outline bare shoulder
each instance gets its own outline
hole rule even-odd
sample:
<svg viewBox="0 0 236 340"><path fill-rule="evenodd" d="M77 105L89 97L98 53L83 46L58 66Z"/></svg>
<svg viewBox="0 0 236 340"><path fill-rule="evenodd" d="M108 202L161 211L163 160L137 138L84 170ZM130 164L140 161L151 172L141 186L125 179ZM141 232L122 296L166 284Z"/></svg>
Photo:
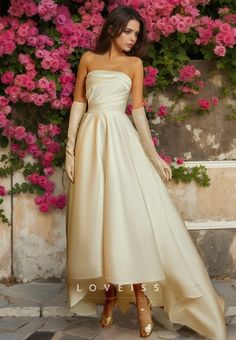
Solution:
<svg viewBox="0 0 236 340"><path fill-rule="evenodd" d="M87 71L88 73L90 69L92 64L96 63L97 56L98 56L97 54L92 52L93 51L87 50L89 51L84 52L82 56L83 57L83 61L86 66Z"/></svg>
<svg viewBox="0 0 236 340"><path fill-rule="evenodd" d="M90 61L92 57L92 53L89 51L85 51L81 56L80 60L81 60L85 63L86 63Z"/></svg>
<svg viewBox="0 0 236 340"><path fill-rule="evenodd" d="M131 69L132 77L133 78L138 74L139 74L143 72L143 62L141 58L134 56L130 57L129 58L129 69Z"/></svg>
<svg viewBox="0 0 236 340"><path fill-rule="evenodd" d="M134 56L136 57L132 57L133 59L133 67L135 71L139 71L143 69L143 62L141 58Z"/></svg>
<svg viewBox="0 0 236 340"><path fill-rule="evenodd" d="M143 74L143 62L141 58L134 56L132 56L130 61L130 67L132 70L132 79L134 79L141 76L142 78ZM143 80L140 77L141 81Z"/></svg>

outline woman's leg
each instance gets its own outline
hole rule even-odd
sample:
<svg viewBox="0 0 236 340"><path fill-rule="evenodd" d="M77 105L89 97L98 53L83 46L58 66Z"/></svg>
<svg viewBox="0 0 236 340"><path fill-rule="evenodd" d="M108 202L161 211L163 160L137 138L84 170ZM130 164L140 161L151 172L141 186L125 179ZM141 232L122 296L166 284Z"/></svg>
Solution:
<svg viewBox="0 0 236 340"><path fill-rule="evenodd" d="M114 298L116 295L116 287L112 284L111 283L108 290L105 290L105 297L104 310L104 314L107 316L112 314L112 311L115 304L115 298Z"/></svg>
<svg viewBox="0 0 236 340"><path fill-rule="evenodd" d="M140 336L145 337L149 336L152 332L153 325L151 313L151 306L150 301L142 289L141 283L139 284L133 284L136 300L136 304L138 311L140 326Z"/></svg>
<svg viewBox="0 0 236 340"><path fill-rule="evenodd" d="M105 300L103 312L101 318L100 323L102 327L107 327L111 326L113 320L112 319L112 315L113 309L115 305L116 301L116 287L112 284L111 283L108 290L105 290Z"/></svg>

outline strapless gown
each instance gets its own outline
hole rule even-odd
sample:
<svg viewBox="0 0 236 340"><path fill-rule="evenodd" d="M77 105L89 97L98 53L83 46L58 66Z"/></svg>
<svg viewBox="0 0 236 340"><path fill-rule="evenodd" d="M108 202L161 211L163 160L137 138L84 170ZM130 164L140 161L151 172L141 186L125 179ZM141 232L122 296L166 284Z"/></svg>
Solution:
<svg viewBox="0 0 236 340"><path fill-rule="evenodd" d="M130 303L135 303L135 298L132 283L143 283L143 289L152 301L153 306L163 306L172 322L188 326L202 335L215 340L226 340L226 333L224 315L224 299L215 292L203 262L170 196L166 186L143 150L137 131L125 111L129 98L132 82L129 76L121 71L103 70L93 70L88 73L86 80L86 96L88 103L88 108L80 124L75 145L75 166L74 183L70 182L67 209L67 282L68 304L70 311L82 315L97 315L97 305L104 303L104 288L108 289L108 283L114 283L119 291L117 305L123 313L128 312Z"/></svg>

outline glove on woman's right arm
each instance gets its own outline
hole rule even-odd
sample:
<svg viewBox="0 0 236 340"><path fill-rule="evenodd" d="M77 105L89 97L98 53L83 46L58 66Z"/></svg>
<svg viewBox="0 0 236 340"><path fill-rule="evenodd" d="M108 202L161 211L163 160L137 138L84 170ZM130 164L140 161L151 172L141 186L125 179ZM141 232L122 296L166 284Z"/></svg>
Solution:
<svg viewBox="0 0 236 340"><path fill-rule="evenodd" d="M78 128L83 116L86 111L87 103L85 102L81 102L73 101L70 112L69 124L67 136L66 154L65 163L65 169L67 174L69 178L73 183L74 180L74 154L75 142Z"/></svg>

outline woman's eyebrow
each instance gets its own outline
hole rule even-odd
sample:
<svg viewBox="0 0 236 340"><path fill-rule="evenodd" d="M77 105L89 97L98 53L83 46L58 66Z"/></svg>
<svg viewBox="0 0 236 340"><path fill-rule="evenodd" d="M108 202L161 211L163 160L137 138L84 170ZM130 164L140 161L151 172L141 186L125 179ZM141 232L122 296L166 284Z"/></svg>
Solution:
<svg viewBox="0 0 236 340"><path fill-rule="evenodd" d="M134 30L128 27L126 29L133 31ZM139 30L135 32L137 33L141 32L139 31Z"/></svg>

